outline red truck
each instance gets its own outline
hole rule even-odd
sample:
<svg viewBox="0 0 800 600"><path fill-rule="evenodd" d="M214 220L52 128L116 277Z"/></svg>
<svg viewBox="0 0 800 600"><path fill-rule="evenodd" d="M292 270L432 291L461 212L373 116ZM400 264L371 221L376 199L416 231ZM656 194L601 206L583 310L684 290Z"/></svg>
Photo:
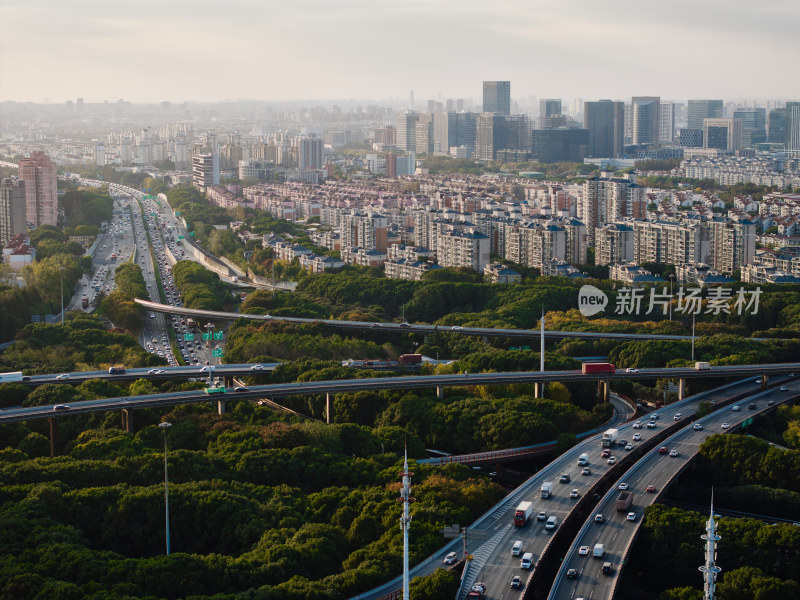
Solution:
<svg viewBox="0 0 800 600"><path fill-rule="evenodd" d="M616 368L614 364L610 363L584 363L582 366L582 374L605 373L615 373Z"/></svg>
<svg viewBox="0 0 800 600"><path fill-rule="evenodd" d="M404 365L417 365L422 363L422 354L404 354L399 357L399 364Z"/></svg>

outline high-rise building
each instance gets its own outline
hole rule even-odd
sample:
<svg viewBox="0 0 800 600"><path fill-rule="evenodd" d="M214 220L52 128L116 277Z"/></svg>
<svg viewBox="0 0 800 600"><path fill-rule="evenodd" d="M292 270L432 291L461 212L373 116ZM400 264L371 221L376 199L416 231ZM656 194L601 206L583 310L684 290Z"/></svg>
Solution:
<svg viewBox="0 0 800 600"><path fill-rule="evenodd" d="M210 154L195 154L192 158L192 180L194 186L203 191L214 185L214 157Z"/></svg>
<svg viewBox="0 0 800 600"><path fill-rule="evenodd" d="M396 145L401 149L407 151L416 151L416 125L419 119L418 113L411 111L405 111L398 114L395 121L396 137Z"/></svg>
<svg viewBox="0 0 800 600"><path fill-rule="evenodd" d="M718 217L710 221L711 241L711 266L720 273L731 274L743 266L752 264L755 253L755 246L756 228L754 223L746 220L740 221L733 221Z"/></svg>
<svg viewBox="0 0 800 600"><path fill-rule="evenodd" d="M540 102L539 127L543 129L562 127L566 126L566 117L562 113L562 103L561 99L542 99Z"/></svg>
<svg viewBox="0 0 800 600"><path fill-rule="evenodd" d="M742 123L740 119L705 119L703 126L703 148L719 149L734 152L741 148L742 128Z"/></svg>
<svg viewBox="0 0 800 600"><path fill-rule="evenodd" d="M470 268L475 271L482 273L490 258L490 249L489 238L482 233L469 231L450 231L438 236L436 248L438 262L441 266L454 268L461 267Z"/></svg>
<svg viewBox="0 0 800 600"><path fill-rule="evenodd" d="M26 218L33 228L37 228L43 225L57 225L58 215L57 172L57 166L44 152L36 151L28 158L21 159L19 163L19 175L24 182L26 197Z"/></svg>
<svg viewBox="0 0 800 600"><path fill-rule="evenodd" d="M687 119L687 129L702 129L704 119L709 118L723 118L723 100L696 99L688 101Z"/></svg>
<svg viewBox="0 0 800 600"><path fill-rule="evenodd" d="M773 109L769 112L769 123L768 140L770 143L781 144L786 144L787 130L786 107L779 108Z"/></svg>
<svg viewBox="0 0 800 600"><path fill-rule="evenodd" d="M4 246L14 235L25 233L27 229L26 222L26 203L25 182L20 179L3 178L0 182L0 247Z"/></svg>
<svg viewBox="0 0 800 600"><path fill-rule="evenodd" d="M629 224L621 223L609 223L595 229L595 265L602 265L615 264L623 262L632 262L634 255L634 238L633 229Z"/></svg>
<svg viewBox="0 0 800 600"><path fill-rule="evenodd" d="M660 97L632 97L632 144L654 144L659 142L660 120Z"/></svg>
<svg viewBox="0 0 800 600"><path fill-rule="evenodd" d="M590 245L595 245L595 230L607 223L624 218L646 218L647 199L644 188L628 179L600 177L594 177L587 180L584 184L583 193L578 206L579 217L586 226L587 239Z"/></svg>
<svg viewBox="0 0 800 600"><path fill-rule="evenodd" d="M582 162L588 153L589 133L587 129L565 129L536 129L531 132L531 159L546 163L552 163L565 161L572 162Z"/></svg>
<svg viewBox="0 0 800 600"><path fill-rule="evenodd" d="M484 112L477 119L475 150L475 156L476 160L491 161L495 160L497 151L505 147L505 119L503 115L488 112Z"/></svg>
<svg viewBox="0 0 800 600"><path fill-rule="evenodd" d="M323 154L324 143L321 138L310 137L300 139L299 144L299 169L321 169L324 163Z"/></svg>
<svg viewBox="0 0 800 600"><path fill-rule="evenodd" d="M746 109L738 109L734 111L734 118L742 120L742 139L741 146L744 148L751 147L760 143L766 142L766 108L750 108Z"/></svg>
<svg viewBox="0 0 800 600"><path fill-rule="evenodd" d="M104 143L100 141L95 141L95 164L98 166L105 166L105 147Z"/></svg>
<svg viewBox="0 0 800 600"><path fill-rule="evenodd" d="M483 112L504 115L510 115L511 110L510 91L510 81L483 81Z"/></svg>
<svg viewBox="0 0 800 600"><path fill-rule="evenodd" d="M786 145L789 156L797 158L800 157L800 102L796 101L786 102Z"/></svg>
<svg viewBox="0 0 800 600"><path fill-rule="evenodd" d="M596 158L603 157L619 157L623 155L624 135L624 103L607 100L601 100L596 102L586 102L584 106L584 126L588 131L588 156Z"/></svg>
<svg viewBox="0 0 800 600"><path fill-rule="evenodd" d="M670 102L661 102L659 109L659 129L658 140L662 143L670 143L674 140L675 122L675 105Z"/></svg>
<svg viewBox="0 0 800 600"><path fill-rule="evenodd" d="M418 120L415 129L415 150L416 154L431 154L433 151L433 116L429 113L423 113L418 115Z"/></svg>
<svg viewBox="0 0 800 600"><path fill-rule="evenodd" d="M354 248L358 247L368 250L375 250L386 253L387 247L388 217L375 213L366 213L358 212L353 214L342 214L340 220L340 236L342 248Z"/></svg>
<svg viewBox="0 0 800 600"><path fill-rule="evenodd" d="M681 129L679 133L679 145L684 148L698 148L703 147L703 129Z"/></svg>

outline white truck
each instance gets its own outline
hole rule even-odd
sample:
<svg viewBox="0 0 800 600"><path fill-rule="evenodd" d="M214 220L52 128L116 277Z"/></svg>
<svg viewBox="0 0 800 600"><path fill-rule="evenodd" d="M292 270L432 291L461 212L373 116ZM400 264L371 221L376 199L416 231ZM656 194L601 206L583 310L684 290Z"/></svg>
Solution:
<svg viewBox="0 0 800 600"><path fill-rule="evenodd" d="M619 433L618 429L613 428L607 430L602 434L601 443L602 447L612 447L615 443L618 437Z"/></svg>
<svg viewBox="0 0 800 600"><path fill-rule="evenodd" d="M22 372L7 372L3 373L0 373L0 383L15 382L19 382L23 381L23 376Z"/></svg>
<svg viewBox="0 0 800 600"><path fill-rule="evenodd" d="M552 493L553 481L545 481L542 485L540 491L540 498L546 499L550 497Z"/></svg>
<svg viewBox="0 0 800 600"><path fill-rule="evenodd" d="M695 362L695 367L694 365L695 370L710 370L710 364L707 362Z"/></svg>
<svg viewBox="0 0 800 600"><path fill-rule="evenodd" d="M589 462L589 457L588 453L582 453L579 457L578 461L578 465L582 466L586 466Z"/></svg>
<svg viewBox="0 0 800 600"><path fill-rule="evenodd" d="M600 543L596 543L594 547L593 552L593 558L600 559L604 558L606 551L604 545Z"/></svg>

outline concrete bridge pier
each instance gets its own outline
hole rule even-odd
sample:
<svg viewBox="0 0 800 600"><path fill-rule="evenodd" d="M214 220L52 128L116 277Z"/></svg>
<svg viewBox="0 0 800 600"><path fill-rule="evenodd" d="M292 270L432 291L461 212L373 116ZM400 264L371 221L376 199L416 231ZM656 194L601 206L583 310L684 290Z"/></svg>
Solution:
<svg viewBox="0 0 800 600"><path fill-rule="evenodd" d="M598 380L598 401L601 403L605 403L610 401L610 380Z"/></svg>
<svg viewBox="0 0 800 600"><path fill-rule="evenodd" d="M544 387L545 383L543 382L534 382L534 396L537 398L543 398L544 396Z"/></svg>
<svg viewBox="0 0 800 600"><path fill-rule="evenodd" d="M224 415L226 412L226 402L223 400L218 400L217 403L217 409L218 415Z"/></svg>
<svg viewBox="0 0 800 600"><path fill-rule="evenodd" d="M678 395L678 400L680 401L684 399L686 394L685 393L685 386L686 382L685 378L681 378L680 380L679 378Z"/></svg>
<svg viewBox="0 0 800 600"><path fill-rule="evenodd" d="M134 431L133 411L129 408L125 408L121 410L122 426L125 431L129 433L133 433Z"/></svg>
<svg viewBox="0 0 800 600"><path fill-rule="evenodd" d="M437 399L443 400L444 398L444 387L442 386L437 386L436 389L436 393Z"/></svg>
<svg viewBox="0 0 800 600"><path fill-rule="evenodd" d="M766 389L768 385L768 375L765 374L761 376L761 386L760 386L762 390L766 390Z"/></svg>
<svg viewBox="0 0 800 600"><path fill-rule="evenodd" d="M57 421L53 418L51 416L48 420L49 426L50 447L50 451L51 459L57 455L58 437Z"/></svg>
<svg viewBox="0 0 800 600"><path fill-rule="evenodd" d="M333 412L332 402L330 393L326 393L326 423L331 424L333 419L333 415L332 410Z"/></svg>
<svg viewBox="0 0 800 600"><path fill-rule="evenodd" d="M224 385L226 388L230 388L234 387L234 380L233 376L227 375L224 378Z"/></svg>

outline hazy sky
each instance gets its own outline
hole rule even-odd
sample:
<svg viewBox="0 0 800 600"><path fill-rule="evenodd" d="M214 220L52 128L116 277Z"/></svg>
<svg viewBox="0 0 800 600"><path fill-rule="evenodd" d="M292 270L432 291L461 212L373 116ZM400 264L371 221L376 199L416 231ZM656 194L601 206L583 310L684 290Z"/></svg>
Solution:
<svg viewBox="0 0 800 600"><path fill-rule="evenodd" d="M796 0L662 0L213 0L0 0L0 100L59 102L83 96L87 102L250 99L267 100L407 97L413 89L418 103L430 98L482 97L482 80L511 80L512 98L540 97L624 99L633 95L657 95L679 101L690 97L800 99L800 2Z"/></svg>

